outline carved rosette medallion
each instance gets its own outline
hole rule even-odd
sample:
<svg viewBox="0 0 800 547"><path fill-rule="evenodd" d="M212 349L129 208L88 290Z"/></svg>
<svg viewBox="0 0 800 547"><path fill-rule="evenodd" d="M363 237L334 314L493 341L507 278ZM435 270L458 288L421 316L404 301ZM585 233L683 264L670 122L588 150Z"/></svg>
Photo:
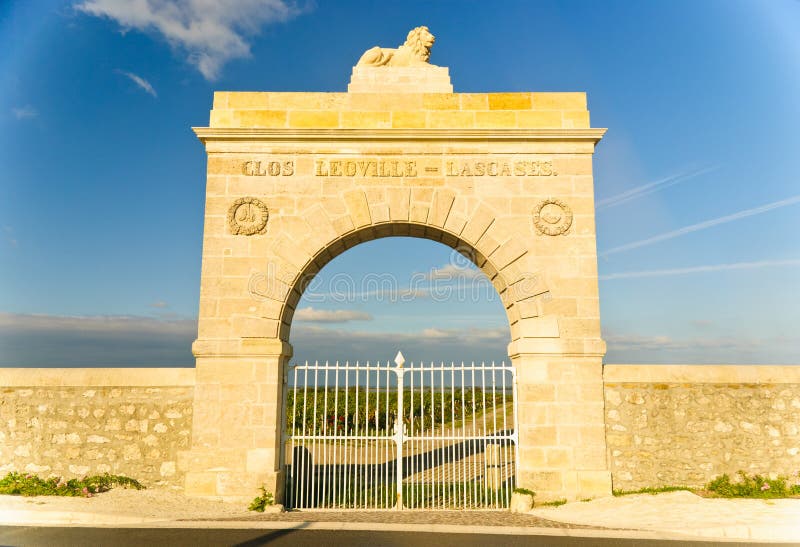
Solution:
<svg viewBox="0 0 800 547"><path fill-rule="evenodd" d="M228 210L228 223L232 234L237 235L253 235L266 233L266 228L269 214L267 206L257 198L249 197L245 197L236 200Z"/></svg>
<svg viewBox="0 0 800 547"><path fill-rule="evenodd" d="M570 208L563 202L556 199L550 198L542 201L534 208L533 215L533 219L534 225L539 233L546 235L554 236L566 234L572 224L573 214Z"/></svg>

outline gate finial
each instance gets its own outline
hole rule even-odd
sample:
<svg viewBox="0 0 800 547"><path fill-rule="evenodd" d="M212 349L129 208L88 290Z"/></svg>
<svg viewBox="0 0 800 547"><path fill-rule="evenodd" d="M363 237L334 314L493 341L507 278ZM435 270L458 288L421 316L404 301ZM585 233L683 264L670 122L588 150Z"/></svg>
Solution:
<svg viewBox="0 0 800 547"><path fill-rule="evenodd" d="M397 364L398 368L402 368L404 363L405 363L405 359L401 351L398 351L398 352L394 360L395 363Z"/></svg>

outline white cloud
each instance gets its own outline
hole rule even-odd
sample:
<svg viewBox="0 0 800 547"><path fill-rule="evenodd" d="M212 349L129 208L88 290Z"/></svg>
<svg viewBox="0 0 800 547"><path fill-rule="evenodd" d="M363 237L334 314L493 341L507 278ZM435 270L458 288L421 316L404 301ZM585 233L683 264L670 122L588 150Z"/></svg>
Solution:
<svg viewBox="0 0 800 547"><path fill-rule="evenodd" d="M722 224L738 220L773 210L779 208L795 204L800 202L800 195L796 195L788 198L757 207L745 210L729 215L712 219L678 229L638 241L616 247L600 253L600 256L604 256L647 246Z"/></svg>
<svg viewBox="0 0 800 547"><path fill-rule="evenodd" d="M2 229L6 240L11 247L16 248L18 247L18 240L14 236L14 232L13 228L9 225L4 225Z"/></svg>
<svg viewBox="0 0 800 547"><path fill-rule="evenodd" d="M307 322L330 323L340 323L352 321L368 321L373 319L372 315L366 312L355 310L322 310L309 307L298 309L295 313L293 318L299 321Z"/></svg>
<svg viewBox="0 0 800 547"><path fill-rule="evenodd" d="M599 276L599 280L607 280L670 276L732 270L761 269L760 268L787 266L800 266L800 259L789 259L787 260L769 260L749 262L728 263L669 269L626 272L608 274Z"/></svg>
<svg viewBox="0 0 800 547"><path fill-rule="evenodd" d="M117 72L127 77L135 83L136 85L147 93L154 97L157 97L157 93L149 81L141 77L134 73L120 70L117 71Z"/></svg>
<svg viewBox="0 0 800 547"><path fill-rule="evenodd" d="M14 107L11 109L13 114L18 120L27 119L38 117L39 113L33 106L29 105L25 105L20 107Z"/></svg>
<svg viewBox="0 0 800 547"><path fill-rule="evenodd" d="M433 328L424 329L421 333L421 336L428 339L440 339L447 338L451 337L451 334L444 330Z"/></svg>
<svg viewBox="0 0 800 547"><path fill-rule="evenodd" d="M193 319L161 319L133 316L64 316L37 314L17 314L0 312L0 366L27 367L34 366L57 367L138 366L191 366L195 363L190 350L192 341L197 337L197 321Z"/></svg>
<svg viewBox="0 0 800 547"><path fill-rule="evenodd" d="M304 300L316 303L330 301L338 303L377 301L375 302L408 302L420 298L426 298L430 296L430 289L426 287L417 287L399 288L396 284L386 283L385 286L380 285L375 288L376 284L372 283L362 282L362 288L357 287L355 280L351 283L335 284L328 292L319 292L309 287L303 295Z"/></svg>
<svg viewBox="0 0 800 547"><path fill-rule="evenodd" d="M406 356L407 362L454 361L477 362L508 361L507 345L510 341L509 327L454 329L426 328L416 332L386 332L352 331L297 323L292 329L290 341L295 351L293 362L312 361L339 361L392 360L399 349Z"/></svg>
<svg viewBox="0 0 800 547"><path fill-rule="evenodd" d="M145 32L154 32L162 36L173 46L186 54L188 62L197 67L207 80L215 79L226 62L232 59L250 57L249 38L258 34L262 26L273 23L286 21L298 15L301 11L293 1L289 0L85 0L75 5L77 10L99 17L106 17L117 22L125 30L134 29Z"/></svg>
<svg viewBox="0 0 800 547"><path fill-rule="evenodd" d="M497 328L483 328L451 329L429 328L421 331L420 336L427 339L447 339L471 343L481 343L491 340L509 342L509 330L506 326Z"/></svg>
<svg viewBox="0 0 800 547"><path fill-rule="evenodd" d="M714 326L714 322L712 320L704 319L696 319L689 322L695 327L705 329Z"/></svg>
<svg viewBox="0 0 800 547"><path fill-rule="evenodd" d="M795 363L800 352L800 338L796 337L777 336L764 338L732 333L715 336L677 337L669 335L626 333L616 332L610 329L604 329L603 337L609 347L604 362L608 363L722 364Z"/></svg>
<svg viewBox="0 0 800 547"><path fill-rule="evenodd" d="M488 279L482 271L475 267L466 267L454 264L448 264L431 270L427 275L427 279L448 280Z"/></svg>
<svg viewBox="0 0 800 547"><path fill-rule="evenodd" d="M761 339L733 336L708 337L700 338L677 338L665 335L643 335L631 333L626 334L608 334L604 336L610 351L623 351L646 350L651 353L650 357L651 361L655 361L666 352L678 353L688 351L695 352L695 360L701 361L710 357L713 361L715 354L737 352L750 352L766 343Z"/></svg>
<svg viewBox="0 0 800 547"><path fill-rule="evenodd" d="M169 332L177 333L196 332L197 321L193 319L181 319L168 321L138 316L116 315L81 316L66 316L42 314L20 314L0 312L0 328L17 329L44 332L51 331L83 333L92 332L115 332L138 333Z"/></svg>
<svg viewBox="0 0 800 547"><path fill-rule="evenodd" d="M161 309L169 307L168 303L162 300L158 300L150 304L150 307L157 308Z"/></svg>

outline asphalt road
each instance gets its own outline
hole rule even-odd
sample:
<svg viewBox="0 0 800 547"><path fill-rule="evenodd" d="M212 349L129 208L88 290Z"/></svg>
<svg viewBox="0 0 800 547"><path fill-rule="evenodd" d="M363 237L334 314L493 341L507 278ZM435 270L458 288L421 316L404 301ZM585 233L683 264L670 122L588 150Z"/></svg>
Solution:
<svg viewBox="0 0 800 547"><path fill-rule="evenodd" d="M0 527L0 544L4 546L24 547L69 546L91 546L138 547L143 545L156 546L232 546L247 547L265 545L284 547L368 546L373 547L388 546L439 547L534 546L563 547L568 546L629 547L668 547L689 546L708 547L714 543L656 540L604 538L581 538L539 535L467 534L447 534L441 533L284 529L274 530L252 529L122 528L45 527ZM744 546L748 543L724 543L725 547Z"/></svg>

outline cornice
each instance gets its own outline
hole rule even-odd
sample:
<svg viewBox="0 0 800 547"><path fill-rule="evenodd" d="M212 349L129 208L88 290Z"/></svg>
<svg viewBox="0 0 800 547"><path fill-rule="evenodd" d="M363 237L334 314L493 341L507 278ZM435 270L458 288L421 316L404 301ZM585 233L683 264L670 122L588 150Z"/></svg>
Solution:
<svg viewBox="0 0 800 547"><path fill-rule="evenodd" d="M452 142L475 141L576 141L597 143L606 132L606 128L570 129L341 129L294 129L272 128L226 128L192 127L193 131L203 143L210 141L267 141L290 142L317 141L448 141Z"/></svg>

